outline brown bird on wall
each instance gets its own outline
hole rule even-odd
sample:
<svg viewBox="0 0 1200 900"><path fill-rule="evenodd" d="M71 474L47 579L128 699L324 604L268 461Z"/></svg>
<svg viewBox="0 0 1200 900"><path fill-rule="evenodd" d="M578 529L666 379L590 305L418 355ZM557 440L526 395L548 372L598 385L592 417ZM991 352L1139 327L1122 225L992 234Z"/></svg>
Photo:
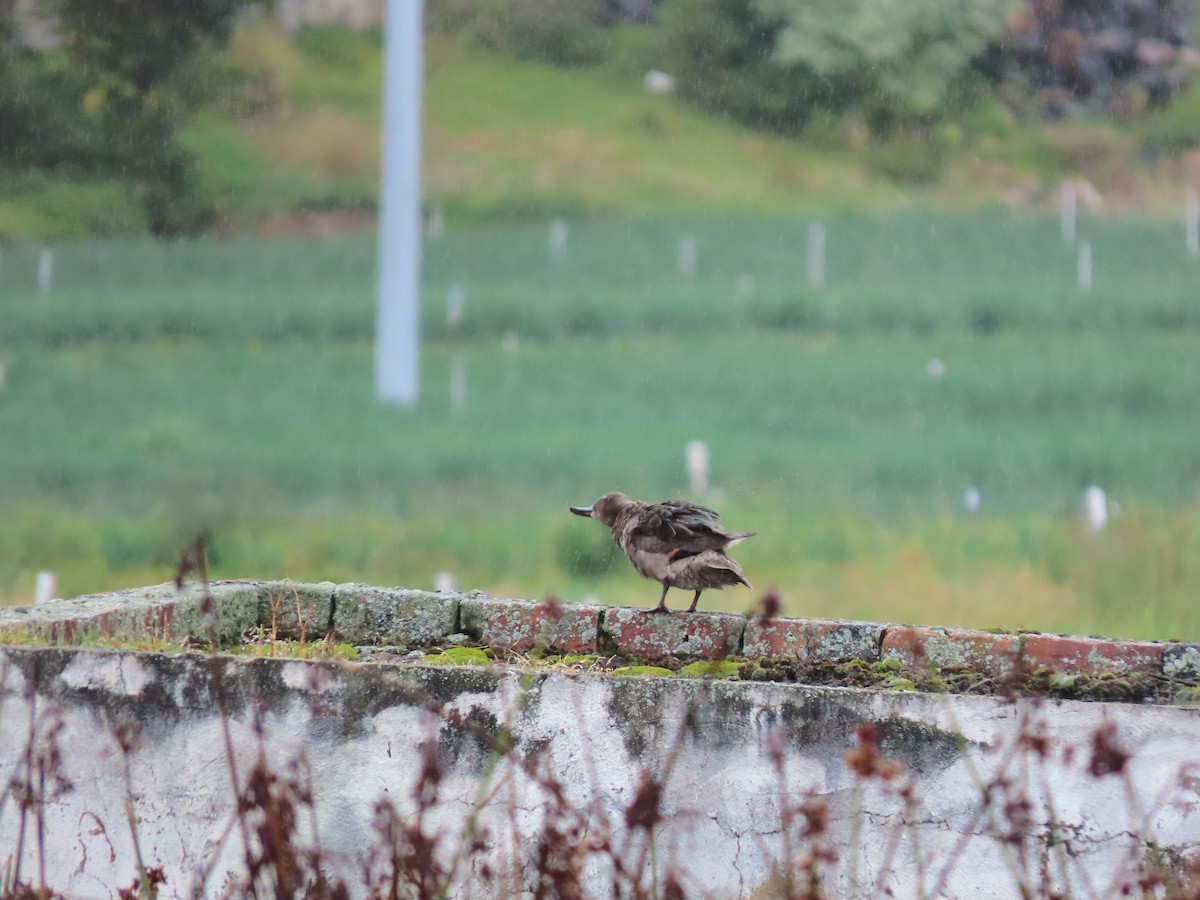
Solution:
<svg viewBox="0 0 1200 900"><path fill-rule="evenodd" d="M611 528L614 540L643 577L660 582L664 586L659 603L651 612L666 612L665 599L668 590L672 587L695 591L689 612L695 611L701 593L705 590L718 590L728 585L740 584L750 587L737 562L725 554L725 549L755 534L751 532L728 533L718 521L718 514L705 507L681 501L669 501L653 504L636 501L618 491L603 496L589 507L569 507L573 514L596 519Z"/></svg>

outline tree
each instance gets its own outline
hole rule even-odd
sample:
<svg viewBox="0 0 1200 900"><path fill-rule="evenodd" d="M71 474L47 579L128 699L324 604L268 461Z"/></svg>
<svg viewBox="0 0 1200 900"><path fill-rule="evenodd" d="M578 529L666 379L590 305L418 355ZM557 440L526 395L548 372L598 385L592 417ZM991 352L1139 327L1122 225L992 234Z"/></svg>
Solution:
<svg viewBox="0 0 1200 900"><path fill-rule="evenodd" d="M848 86L846 101L860 106L877 131L886 131L895 125L938 118L947 110L958 82L970 69L972 61L1004 36L1014 0L958 0L950 15L945 5L927 0L754 0L759 13L782 21L771 56L778 66L805 65L822 78L839 81Z"/></svg>
<svg viewBox="0 0 1200 900"><path fill-rule="evenodd" d="M823 83L814 71L803 63L781 65L773 56L777 36L785 24L783 18L763 15L753 0L667 0L660 9L660 21L665 33L663 67L676 76L680 94L685 99L711 111L726 114L751 127L793 134L804 128L813 110L826 101L833 84Z"/></svg>
<svg viewBox="0 0 1200 900"><path fill-rule="evenodd" d="M160 236L192 231L206 224L212 213L195 195L193 158L177 141L177 133L191 107L193 93L184 82L202 49L228 40L237 12L254 0L44 0L37 13L51 26L58 41L46 50L31 49L19 39L12 14L0 18L0 161L12 166L52 172L70 177L105 177L120 179L142 203L150 230Z"/></svg>
<svg viewBox="0 0 1200 900"><path fill-rule="evenodd" d="M681 95L699 105L728 114L751 125L787 133L802 131L817 110L837 115L853 110L861 112L878 133L911 123L926 124L941 117L954 94L971 76L971 61L1002 37L1015 0L963 0L949 15L944 4L923 0L665 0L659 14L666 34L667 64L679 79Z"/></svg>

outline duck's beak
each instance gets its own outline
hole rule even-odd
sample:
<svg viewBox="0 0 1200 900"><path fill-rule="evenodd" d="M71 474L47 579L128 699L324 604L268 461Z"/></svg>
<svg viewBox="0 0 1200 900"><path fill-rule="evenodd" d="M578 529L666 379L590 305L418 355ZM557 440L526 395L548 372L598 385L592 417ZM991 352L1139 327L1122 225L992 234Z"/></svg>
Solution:
<svg viewBox="0 0 1200 900"><path fill-rule="evenodd" d="M591 506L585 507L575 507L568 507L573 514L584 517L592 517L593 509Z"/></svg>

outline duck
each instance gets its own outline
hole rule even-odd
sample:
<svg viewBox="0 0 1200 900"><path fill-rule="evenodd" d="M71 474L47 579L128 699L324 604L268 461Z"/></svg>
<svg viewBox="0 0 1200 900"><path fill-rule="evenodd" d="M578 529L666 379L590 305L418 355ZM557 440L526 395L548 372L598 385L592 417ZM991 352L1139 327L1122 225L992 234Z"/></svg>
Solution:
<svg viewBox="0 0 1200 900"><path fill-rule="evenodd" d="M618 491L605 494L589 506L572 506L568 509L575 515L595 519L611 529L614 540L640 575L663 584L658 605L650 613L667 613L666 596L671 587L695 592L688 611L694 613L703 590L718 590L731 585L751 586L738 563L726 554L727 549L756 534L752 531L727 532L719 521L719 514L707 507L680 500L670 500L658 503L643 503Z"/></svg>

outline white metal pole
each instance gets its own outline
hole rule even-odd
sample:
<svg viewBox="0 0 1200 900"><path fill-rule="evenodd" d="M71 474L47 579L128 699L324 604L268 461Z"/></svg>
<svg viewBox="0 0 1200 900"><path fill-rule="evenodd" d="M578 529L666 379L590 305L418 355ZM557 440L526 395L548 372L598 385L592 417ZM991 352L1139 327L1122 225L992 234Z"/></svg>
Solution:
<svg viewBox="0 0 1200 900"><path fill-rule="evenodd" d="M421 197L420 174L422 74L422 0L388 0L385 30L385 59L382 166L379 213L378 286L375 381L377 400L411 406L418 398L419 352L419 308Z"/></svg>

